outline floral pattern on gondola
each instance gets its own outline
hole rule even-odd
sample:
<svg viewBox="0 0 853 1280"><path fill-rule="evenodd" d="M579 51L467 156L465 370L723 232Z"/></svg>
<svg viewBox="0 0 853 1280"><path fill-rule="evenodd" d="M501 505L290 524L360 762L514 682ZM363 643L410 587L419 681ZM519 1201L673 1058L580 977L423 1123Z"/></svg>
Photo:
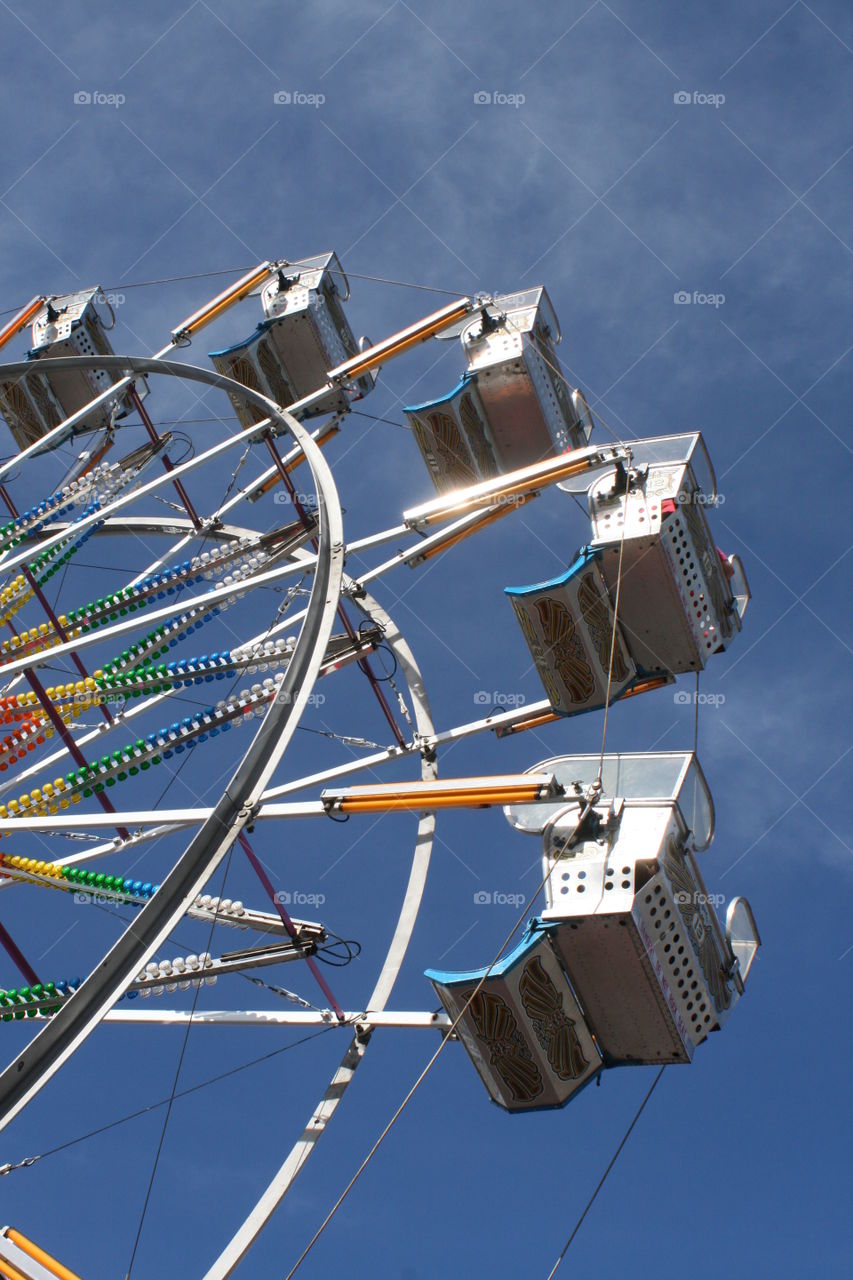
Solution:
<svg viewBox="0 0 853 1280"><path fill-rule="evenodd" d="M462 396L459 406L459 416L480 478L487 479L499 474L499 469L493 451L486 434L485 426L476 408L471 394L467 393Z"/></svg>
<svg viewBox="0 0 853 1280"><path fill-rule="evenodd" d="M620 683L630 675L629 669L625 661L619 641L613 643L613 618L607 600L603 598L593 573L587 573L582 578L578 588L578 603L600 662L605 671L609 670L612 650L612 678L615 683Z"/></svg>
<svg viewBox="0 0 853 1280"><path fill-rule="evenodd" d="M581 703L590 698L595 690L595 678L584 646L576 631L575 622L565 605L550 596L536 602L536 607L552 665L561 679L574 702Z"/></svg>
<svg viewBox="0 0 853 1280"><path fill-rule="evenodd" d="M257 361L267 383L273 398L280 407L287 407L296 400L297 396L282 373L280 362L268 339L263 339L258 343L257 352Z"/></svg>
<svg viewBox="0 0 853 1280"><path fill-rule="evenodd" d="M476 483L479 478L472 464L469 450L453 418L444 413L433 412L423 417L411 416L411 422L417 443L431 471L438 492L448 492L458 487Z"/></svg>
<svg viewBox="0 0 853 1280"><path fill-rule="evenodd" d="M222 361L221 371L231 378L252 390L263 394L263 389L254 367L250 360L244 357L238 356L228 362ZM266 416L260 407L252 403L243 401L229 391L228 393L233 405L253 423L260 422Z"/></svg>
<svg viewBox="0 0 853 1280"><path fill-rule="evenodd" d="M516 1102L530 1102L544 1092L544 1081L521 1032L511 1009L501 997L481 990L471 999L470 1012L479 1037L489 1053L489 1065L504 1082ZM462 1003L471 993L460 993Z"/></svg>
<svg viewBox="0 0 853 1280"><path fill-rule="evenodd" d="M562 997L543 965L539 957L535 956L526 965L519 981L519 994L532 1027L554 1073L563 1081L574 1080L583 1075L590 1065L583 1052L573 1021L564 1013Z"/></svg>
<svg viewBox="0 0 853 1280"><path fill-rule="evenodd" d="M33 410L31 402L22 386L15 382L5 382L0 385L0 412L7 421L13 420L20 425L23 440L28 444L38 439L43 433L43 429Z"/></svg>

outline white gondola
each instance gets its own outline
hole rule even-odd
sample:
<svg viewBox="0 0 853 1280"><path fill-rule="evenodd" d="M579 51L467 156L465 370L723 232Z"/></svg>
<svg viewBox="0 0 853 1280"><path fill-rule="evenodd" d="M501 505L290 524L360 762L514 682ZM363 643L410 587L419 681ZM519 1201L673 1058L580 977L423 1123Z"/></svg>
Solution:
<svg viewBox="0 0 853 1280"><path fill-rule="evenodd" d="M705 779L692 752L605 755L601 793L578 826L600 766L598 755L556 757L534 767L536 773L552 772L572 799L505 809L514 829L542 836L546 907L513 953L493 968L460 973L427 971L446 1010L455 1019L484 978L460 1022L458 1032L494 1101L512 1111L562 1105L602 1069L615 1066L690 1062L696 1047L725 1022L740 996L761 940L748 901L736 897L729 906L724 929L713 907L722 897L709 895L696 858L713 839L714 810Z"/></svg>
<svg viewBox="0 0 853 1280"><path fill-rule="evenodd" d="M608 470L587 490L593 538L565 573L549 581L506 590L554 710L567 715L597 708L605 702L620 560L619 615L613 654L611 700L650 685L670 682L676 674L703 669L711 656L726 649L738 631L751 594L738 556L726 557L714 544L706 513L715 500L713 473L699 433L631 442L632 462L628 471L621 467ZM559 487L577 493L571 483Z"/></svg>
<svg viewBox="0 0 853 1280"><path fill-rule="evenodd" d="M33 346L27 357L33 364L32 371L17 379L0 382L0 409L19 448L23 449L36 442L118 380L118 374L101 370L70 369L41 374L38 369L39 358L96 355L106 356L114 354L100 308L105 306L112 310L102 289L95 287L47 299L34 317L32 327ZM125 397L118 393L114 400L104 401L77 425L76 432L110 428ZM148 392L144 380L140 378L136 387L141 399Z"/></svg>
<svg viewBox="0 0 853 1280"><path fill-rule="evenodd" d="M594 425L582 391L570 389L561 371L555 348L561 338L558 322L545 289L540 287L497 298L455 331L460 336L466 363L465 375L452 392L434 401L403 408L437 491L444 492L532 464L587 444Z"/></svg>
<svg viewBox="0 0 853 1280"><path fill-rule="evenodd" d="M359 349L342 307L349 296L349 286L337 256L332 252L278 270L260 290L264 319L245 341L208 354L218 372L268 396L284 408L326 383L328 371L357 354ZM368 394L374 384L373 374L366 374L348 383L342 384L305 412L306 417L347 410L352 402ZM262 418L261 411L231 396L237 417L246 428Z"/></svg>

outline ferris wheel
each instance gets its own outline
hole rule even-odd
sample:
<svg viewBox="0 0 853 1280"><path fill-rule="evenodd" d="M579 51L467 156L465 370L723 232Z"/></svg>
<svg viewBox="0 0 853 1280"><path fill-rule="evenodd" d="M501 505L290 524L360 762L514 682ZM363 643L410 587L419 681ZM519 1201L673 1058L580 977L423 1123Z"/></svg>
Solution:
<svg viewBox="0 0 853 1280"><path fill-rule="evenodd" d="M163 349L148 358L112 354L108 297L99 288L35 299L0 330L0 348L33 325L28 358L0 367L0 407L17 449L0 467L0 498L9 515L0 532L1 707L6 731L0 743L0 942L19 976L0 982L0 1012L10 1046L0 1081L0 1125L9 1126L92 1035L107 1035L112 1024L191 1027L267 1025L342 1031L341 1060L258 1202L206 1270L207 1280L234 1274L330 1125L378 1028L440 1031L440 1049L467 1051L493 1102L511 1112L562 1106L603 1071L622 1065L684 1063L737 1004L760 941L749 903L737 897L719 922L699 864L715 828L712 795L693 751L553 756L523 772L458 777L439 769L443 749L483 734L511 738L528 728L597 710L611 705L696 672L737 639L750 595L742 564L717 549L710 529L716 482L699 433L592 444L593 414L559 367L559 322L544 288L455 300L377 344L355 340L345 312L350 287L332 253L305 260L264 262L175 327ZM545 694L539 701L448 726L435 724L412 639L374 595L374 584L403 564L417 568L556 487L588 504L587 542L560 576L506 592ZM423 1010L388 1008L421 908L439 811L501 807L515 832L541 837L545 910L476 971L428 970ZM360 820L391 812L418 816L407 880L386 954L355 1009L340 1004L323 960L348 961L354 946L323 920L302 919L291 894L277 891L259 844L297 820ZM380 367L429 340L458 342L465 369L454 390L404 411L436 496L402 512L394 526L349 539L334 476L323 451L355 404L370 393ZM37 969L6 923L14 896L47 890L88 910L120 908L133 916L105 954L70 948L54 973ZM295 731L322 690L356 678L377 707L386 741L336 735L362 751L356 758L301 773L290 764ZM215 441L160 431L148 405L178 382L199 399L212 389L228 396L236 421ZM212 370L177 358L203 328L243 301L262 310L250 338L211 352ZM285 972L279 1008L209 1007L205 989L230 974L258 983ZM0 1275L72 1276L25 1231L0 1233ZM222 888L233 859L246 859L254 874L254 900L229 899ZM170 937L184 920L206 933L205 945L176 957ZM195 780L195 802L167 801L177 776ZM138 872L161 849L167 865L159 880Z"/></svg>

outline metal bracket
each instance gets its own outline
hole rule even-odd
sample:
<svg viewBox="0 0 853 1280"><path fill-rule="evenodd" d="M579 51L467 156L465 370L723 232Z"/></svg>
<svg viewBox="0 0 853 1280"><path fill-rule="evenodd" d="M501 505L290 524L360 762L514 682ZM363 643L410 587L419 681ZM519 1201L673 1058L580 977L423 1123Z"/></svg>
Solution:
<svg viewBox="0 0 853 1280"><path fill-rule="evenodd" d="M256 801L256 802L242 806L238 815L239 817L247 820L256 816L261 806L260 801Z"/></svg>
<svg viewBox="0 0 853 1280"><path fill-rule="evenodd" d="M416 750L420 753L421 757L425 762L430 764L435 763L437 756L434 741L423 737L416 733L413 738L413 744Z"/></svg>

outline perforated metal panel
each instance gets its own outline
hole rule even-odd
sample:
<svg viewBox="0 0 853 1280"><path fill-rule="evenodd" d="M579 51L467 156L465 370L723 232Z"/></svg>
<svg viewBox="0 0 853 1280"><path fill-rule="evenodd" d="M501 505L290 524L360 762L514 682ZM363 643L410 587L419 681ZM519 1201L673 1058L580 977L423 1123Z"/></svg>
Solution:
<svg viewBox="0 0 853 1280"><path fill-rule="evenodd" d="M608 1064L634 1064L690 1061L694 1045L684 1026L682 1034L658 981L636 925L629 914L579 918L559 927L555 934L555 943Z"/></svg>
<svg viewBox="0 0 853 1280"><path fill-rule="evenodd" d="M724 647L741 625L728 577L729 568L714 544L704 507L705 496L699 489L687 463L651 464L647 472L633 476L627 494L609 475L591 487L589 498L594 540L591 546L601 553L601 566L612 598L615 594L622 562L619 620L627 646L637 667L648 674L667 673L677 674L702 669L711 655Z"/></svg>
<svg viewBox="0 0 853 1280"><path fill-rule="evenodd" d="M681 1062L691 1059L695 1047L726 1019L737 998L723 934L695 861L671 835L658 859L649 864L641 861L619 868L619 855L585 870L581 859L555 863L553 880L570 867L564 921L556 923L561 901L556 898L547 918L556 928L553 936L563 964L608 1063ZM628 893L616 891L610 900L605 886L608 875L612 886L627 886ZM583 892L588 914L579 914L579 894Z"/></svg>

